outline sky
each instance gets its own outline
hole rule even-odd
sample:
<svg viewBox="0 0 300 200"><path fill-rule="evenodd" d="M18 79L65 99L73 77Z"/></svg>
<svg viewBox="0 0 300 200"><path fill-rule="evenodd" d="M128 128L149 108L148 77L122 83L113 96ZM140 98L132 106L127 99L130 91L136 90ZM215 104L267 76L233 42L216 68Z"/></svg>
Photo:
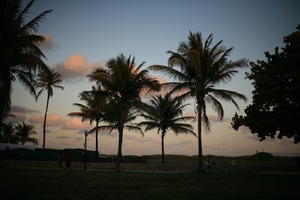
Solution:
<svg viewBox="0 0 300 200"><path fill-rule="evenodd" d="M78 96L80 92L91 89L93 83L88 81L86 76L99 66L105 66L106 61L122 53L127 56L135 56L137 64L146 61L145 67L155 64L167 65L168 55L167 50L176 51L179 42L187 40L189 32L201 32L203 39L207 38L211 32L214 37L214 44L221 40L227 48L235 47L229 59L234 60L245 58L253 62L259 59L264 59L264 51L273 52L276 46L283 47L282 38L296 30L296 26L300 23L300 1L294 0L255 0L251 1L233 0L184 0L91 0L87 1L73 0L36 0L27 19L31 19L45 10L54 10L41 22L38 33L45 36L46 40L41 46L47 58L44 62L62 75L64 91L55 90L54 95L50 100L47 123L46 148L83 148L84 135L82 130L89 129L93 126L76 118L69 118L66 114L79 110L71 104L80 102ZM265 151L280 155L289 155L300 154L299 144L293 144L293 139L268 139L259 143L257 136L250 133L249 129L242 127L238 132L232 129L230 123L235 112L242 114L244 109L251 103L251 93L253 89L250 81L245 79L245 72L250 70L246 68L241 70L230 83L218 87L237 91L249 97L247 102L239 102L240 111L230 104L224 103L225 117L222 122L218 121L213 110L207 109L212 123L211 131L203 133L203 154L224 155L229 156L250 155L258 151ZM38 148L42 146L42 122L46 101L46 94L42 95L37 102L17 81L13 83L12 106L12 112L16 115L15 122L23 121L34 124L39 142ZM155 132L146 132L144 137L138 134L125 131L123 147L123 154L129 155L160 154L160 136ZM168 132L165 141L165 153L172 154L197 155L197 138L190 135L181 135L175 136L172 132ZM117 133L101 132L99 139L99 149L101 154L117 154ZM95 150L95 136L91 134L88 138L88 149ZM185 110L186 115L194 112L194 101L189 99L190 106ZM162 74L150 72L154 76L158 76L165 80L171 80ZM196 132L196 123L192 123L194 127Z"/></svg>

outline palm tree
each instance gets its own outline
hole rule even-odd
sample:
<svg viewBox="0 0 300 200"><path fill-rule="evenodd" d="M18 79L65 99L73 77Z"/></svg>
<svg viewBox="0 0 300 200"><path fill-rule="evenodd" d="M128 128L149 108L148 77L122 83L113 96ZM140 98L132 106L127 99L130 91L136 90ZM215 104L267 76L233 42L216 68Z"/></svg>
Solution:
<svg viewBox="0 0 300 200"><path fill-rule="evenodd" d="M98 127L101 120L103 120L104 115L103 117L104 108L107 102L107 97L103 96L103 92L101 90L100 86L96 87L92 86L92 91L85 91L81 93L80 94L80 100L85 101L86 105L78 103L74 103L73 105L77 106L81 109L80 110L79 112L72 112L68 114L68 116L75 117L79 117L83 120L81 121L89 120L91 125L94 120L96 123L96 127ZM96 134L96 158L97 160L99 155L98 146L98 129L95 130Z"/></svg>
<svg viewBox="0 0 300 200"><path fill-rule="evenodd" d="M0 136L0 142L9 143L17 144L18 142L18 138L16 137L14 128L12 124L13 123L9 123L7 124L3 123L2 125L2 129L0 133L1 133Z"/></svg>
<svg viewBox="0 0 300 200"><path fill-rule="evenodd" d="M36 134L37 134L35 130L34 132L34 126L29 124L27 124L23 122L24 123L20 123L15 126L15 134L18 139L18 143L19 142L22 144L26 144L24 143L29 142L33 144L34 145L38 145L38 140L35 138L30 137L31 135Z"/></svg>
<svg viewBox="0 0 300 200"><path fill-rule="evenodd" d="M34 1L32 0L22 9L22 0L1 0L0 5L0 16L2 29L0 31L0 55L1 53L0 62L0 116L0 131L3 120L10 110L11 102L12 82L18 79L30 93L36 96L34 88L34 80L33 78L35 70L46 67L41 58L46 58L38 46L45 38L43 36L35 34L41 21L52 10L47 10L25 23L25 19Z"/></svg>
<svg viewBox="0 0 300 200"><path fill-rule="evenodd" d="M118 123L115 123L117 127L119 133L118 152L118 157L116 165L118 170L119 170L122 153L123 132L126 116L132 109L138 105L141 99L140 96L141 92L151 89L154 90L159 90L160 86L157 80L149 76L147 70L143 70L141 69L144 63L144 62L137 66L135 64L135 58L130 56L127 58L122 54L114 58L110 59L106 64L106 68L102 69L98 69L88 76L91 81L96 81L110 97L117 108L121 108L117 112L113 114L118 115Z"/></svg>
<svg viewBox="0 0 300 200"><path fill-rule="evenodd" d="M183 121L192 119L195 117L182 116L183 112L183 108L188 104L182 105L182 99L179 97L172 98L171 93L167 93L163 98L160 94L159 96L152 97L150 105L145 106L144 113L140 114L148 121L143 121L138 124L138 126L144 126L146 131L154 129L158 129L158 134L161 133L161 138L162 158L161 162L164 163L164 138L166 134L169 129L173 131L176 135L180 133L190 134L197 135L192 131L193 127L189 124L183 123Z"/></svg>
<svg viewBox="0 0 300 200"><path fill-rule="evenodd" d="M46 120L47 116L48 108L50 97L54 96L53 95L53 88L58 88L63 90L63 87L59 85L62 81L61 79L61 75L53 70L47 67L40 71L40 72L38 75L36 84L36 88L37 87L42 89L38 92L38 96L40 96L43 91L46 90L47 92L47 99L45 112L43 126L43 149L45 149L46 129Z"/></svg>
<svg viewBox="0 0 300 200"><path fill-rule="evenodd" d="M206 108L208 104L218 113L220 120L222 120L224 113L223 107L218 98L232 103L238 108L235 98L246 101L246 97L239 93L228 90L214 88L222 83L226 83L231 80L234 74L238 72L237 68L243 67L247 65L247 61L243 59L235 61L228 61L228 57L234 48L225 49L222 45L222 40L213 46L212 43L213 37L211 33L203 44L201 33L189 33L188 42L181 42L178 47L177 52L168 51L171 55L168 60L168 66L157 65L149 67L150 69L163 71L176 81L165 84L167 86L171 87L173 92L184 91L183 97L194 97L197 105L198 129L198 172L203 171L202 160L202 145L201 134L202 122L209 131L210 123L206 113Z"/></svg>

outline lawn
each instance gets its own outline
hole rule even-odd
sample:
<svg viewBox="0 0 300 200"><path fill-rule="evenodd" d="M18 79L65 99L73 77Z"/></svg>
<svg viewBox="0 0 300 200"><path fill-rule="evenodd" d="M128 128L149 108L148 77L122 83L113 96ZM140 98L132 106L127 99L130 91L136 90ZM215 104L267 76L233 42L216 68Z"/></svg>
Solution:
<svg viewBox="0 0 300 200"><path fill-rule="evenodd" d="M141 199L149 200L170 199L174 200L185 199L283 199L287 199L298 196L298 187L300 184L300 175L294 175L262 174L240 173L204 173L200 174L190 173L174 174L115 172L89 171L58 169L60 170L48 169L10 169L2 168L0 171L1 180L0 185L2 197L7 196L3 199L28 199L32 200L37 199L102 199L106 200L117 199L126 199L130 200Z"/></svg>

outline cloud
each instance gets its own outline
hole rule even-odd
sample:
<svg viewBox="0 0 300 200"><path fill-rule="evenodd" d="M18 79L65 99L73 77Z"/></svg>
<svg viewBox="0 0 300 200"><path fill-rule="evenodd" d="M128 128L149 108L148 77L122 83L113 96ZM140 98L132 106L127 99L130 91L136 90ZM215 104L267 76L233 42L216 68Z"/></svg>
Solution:
<svg viewBox="0 0 300 200"><path fill-rule="evenodd" d="M54 127L60 126L64 123L64 119L58 115L52 114L51 114L47 116L47 126Z"/></svg>
<svg viewBox="0 0 300 200"><path fill-rule="evenodd" d="M54 45L53 39L53 35L43 35L43 36L45 39L41 42L40 42L37 44L39 48L46 50L47 49L51 49Z"/></svg>
<svg viewBox="0 0 300 200"><path fill-rule="evenodd" d="M62 125L63 125L64 121L64 120L61 116L54 114L50 114L48 115L47 116L47 126L52 127L58 127ZM41 124L43 123L43 119L44 119L42 115L39 114L35 114L33 115L29 118L29 122L35 124Z"/></svg>
<svg viewBox="0 0 300 200"><path fill-rule="evenodd" d="M93 126L86 122L82 122L80 118L73 118L66 120L62 128L66 130L88 130L92 128Z"/></svg>
<svg viewBox="0 0 300 200"><path fill-rule="evenodd" d="M27 118L26 117L25 113L19 112L11 112L10 114L11 116L6 117L5 122L8 123L17 123L26 121Z"/></svg>
<svg viewBox="0 0 300 200"><path fill-rule="evenodd" d="M187 117L196 117L196 116L195 112L186 112L184 116Z"/></svg>
<svg viewBox="0 0 300 200"><path fill-rule="evenodd" d="M241 126L240 128L239 126L238 132L242 134L251 134L251 130L247 127L245 126ZM230 128L232 129L231 125Z"/></svg>
<svg viewBox="0 0 300 200"><path fill-rule="evenodd" d="M42 122L43 118L40 114L34 114L30 116L29 121L30 123L35 124L40 124Z"/></svg>
<svg viewBox="0 0 300 200"><path fill-rule="evenodd" d="M68 136L58 136L55 138L62 139L70 139L72 137Z"/></svg>
<svg viewBox="0 0 300 200"><path fill-rule="evenodd" d="M39 113L40 111L25 107L21 106L13 105L12 107L11 105L11 110L10 114L11 116L6 117L5 122L10 123L16 123L23 122L27 120L26 114L33 113Z"/></svg>
<svg viewBox="0 0 300 200"><path fill-rule="evenodd" d="M40 113L40 111L36 110L21 106L20 106L15 105L11 106L11 112L24 113Z"/></svg>
<svg viewBox="0 0 300 200"><path fill-rule="evenodd" d="M105 65L105 61L100 61L92 63L89 63L83 55L79 54L75 54L75 55L70 56L63 62L61 62L52 66L57 72L59 72L64 80L76 80L80 79L84 77L88 74L95 70L95 69Z"/></svg>

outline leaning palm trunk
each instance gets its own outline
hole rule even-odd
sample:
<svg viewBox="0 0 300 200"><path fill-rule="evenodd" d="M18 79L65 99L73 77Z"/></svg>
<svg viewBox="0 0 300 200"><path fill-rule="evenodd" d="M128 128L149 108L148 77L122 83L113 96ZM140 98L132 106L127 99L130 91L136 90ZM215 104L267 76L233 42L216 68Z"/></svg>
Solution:
<svg viewBox="0 0 300 200"><path fill-rule="evenodd" d="M47 99L46 108L45 112L43 126L43 150L45 149L46 135L46 121L48 108L50 97L49 93L47 96Z"/></svg>
<svg viewBox="0 0 300 200"><path fill-rule="evenodd" d="M202 129L201 131L202 127L202 112L201 105L198 104L198 117L197 115L198 119L198 165L197 172L201 172L203 171L202 154L202 133L201 135Z"/></svg>

